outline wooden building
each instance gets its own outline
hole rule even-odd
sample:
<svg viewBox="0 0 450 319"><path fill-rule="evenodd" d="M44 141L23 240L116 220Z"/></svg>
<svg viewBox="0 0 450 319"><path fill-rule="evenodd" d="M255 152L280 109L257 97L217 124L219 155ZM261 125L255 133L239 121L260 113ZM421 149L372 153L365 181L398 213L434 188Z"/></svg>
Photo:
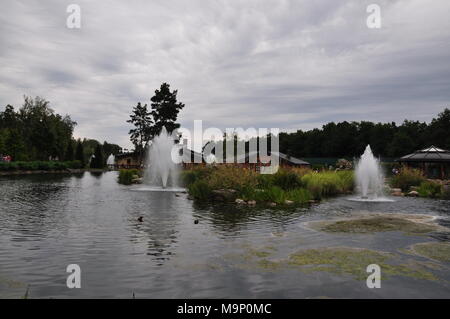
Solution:
<svg viewBox="0 0 450 319"><path fill-rule="evenodd" d="M119 169L140 168L142 168L141 167L138 154L135 152L127 152L129 153L124 153L116 155L115 158L115 169Z"/></svg>
<svg viewBox="0 0 450 319"><path fill-rule="evenodd" d="M450 151L435 147L434 145L429 147L404 156L396 160L403 165L409 167L421 169L428 178L437 179L450 179Z"/></svg>

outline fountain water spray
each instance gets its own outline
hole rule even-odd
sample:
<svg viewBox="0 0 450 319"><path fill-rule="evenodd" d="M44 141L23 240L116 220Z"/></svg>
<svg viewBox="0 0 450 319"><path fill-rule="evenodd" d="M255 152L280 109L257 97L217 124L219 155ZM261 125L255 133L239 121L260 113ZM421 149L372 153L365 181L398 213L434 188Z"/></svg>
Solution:
<svg viewBox="0 0 450 319"><path fill-rule="evenodd" d="M107 164L108 166L116 164L115 163L115 157L112 153L107 159Z"/></svg>
<svg viewBox="0 0 450 319"><path fill-rule="evenodd" d="M178 165L172 159L172 152L175 145L175 140L172 135L168 133L165 127L163 127L159 135L154 138L148 150L146 158L146 169L144 173L144 183L151 186L161 187L164 189L169 186L176 187L178 183L179 169Z"/></svg>
<svg viewBox="0 0 450 319"><path fill-rule="evenodd" d="M379 162L373 155L370 145L367 146L358 163L355 170L356 176L356 182L362 199L376 199L383 195L383 185L384 179Z"/></svg>

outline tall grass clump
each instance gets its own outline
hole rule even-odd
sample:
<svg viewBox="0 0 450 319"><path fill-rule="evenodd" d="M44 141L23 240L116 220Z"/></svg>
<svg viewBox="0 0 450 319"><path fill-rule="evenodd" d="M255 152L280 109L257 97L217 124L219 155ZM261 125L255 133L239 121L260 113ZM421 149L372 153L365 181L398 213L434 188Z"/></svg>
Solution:
<svg viewBox="0 0 450 319"><path fill-rule="evenodd" d="M311 193L314 198L319 200L325 197L347 192L353 189L354 182L353 171L340 171L336 172L332 171L316 173L311 173L304 175L301 179L302 185Z"/></svg>
<svg viewBox="0 0 450 319"><path fill-rule="evenodd" d="M390 181L390 186L396 188L400 188L404 191L408 191L411 186L418 186L426 180L426 179L421 170L409 168L407 167L403 167L398 174L392 177Z"/></svg>
<svg viewBox="0 0 450 319"><path fill-rule="evenodd" d="M210 168L196 168L182 172L182 177L185 185L193 197L199 199L207 199L211 198L212 192L219 189L231 189L235 190L238 197L246 201L253 200L260 202L283 204L287 201L291 201L297 203L306 203L313 199L320 199L324 197L347 192L353 190L354 181L352 171L326 172L317 173L313 172L309 169L300 168L288 169L280 169L276 174L260 174L250 169L233 166L222 165Z"/></svg>
<svg viewBox="0 0 450 319"><path fill-rule="evenodd" d="M206 200L210 199L212 191L212 190L206 181L202 180L196 180L196 181L188 186L188 193L196 199L202 200Z"/></svg>
<svg viewBox="0 0 450 319"><path fill-rule="evenodd" d="M207 179L209 185L211 189L233 189L239 192L245 191L249 188L255 188L258 184L258 173L250 169L230 166L224 166L226 165L216 167L212 170Z"/></svg>
<svg viewBox="0 0 450 319"><path fill-rule="evenodd" d="M181 181L184 186L187 187L194 183L198 180L205 179L211 173L211 169L212 168L200 166L202 167L195 167L191 169L182 171L180 175Z"/></svg>
<svg viewBox="0 0 450 319"><path fill-rule="evenodd" d="M299 177L296 173L292 171L283 170L279 169L278 172L272 175L272 184L279 187L284 190L291 190L297 188L301 186L301 182Z"/></svg>
<svg viewBox="0 0 450 319"><path fill-rule="evenodd" d="M132 184L132 181L133 179L136 175L139 176L139 171L136 169L121 169L119 172L118 182L121 184L128 185Z"/></svg>
<svg viewBox="0 0 450 319"><path fill-rule="evenodd" d="M442 186L438 183L430 181L425 181L420 184L420 185L418 189L419 196L424 197L436 198L441 196L442 190Z"/></svg>

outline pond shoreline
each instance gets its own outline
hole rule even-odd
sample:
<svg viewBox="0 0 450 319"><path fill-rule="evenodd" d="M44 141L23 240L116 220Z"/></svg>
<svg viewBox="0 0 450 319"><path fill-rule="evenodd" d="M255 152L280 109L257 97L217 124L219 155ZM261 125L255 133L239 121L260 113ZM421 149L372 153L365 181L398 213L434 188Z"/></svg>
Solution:
<svg viewBox="0 0 450 319"><path fill-rule="evenodd" d="M80 174L86 172L96 172L96 173L112 171L109 169L94 169L88 168L86 169L76 169L54 170L26 170L8 171L4 171L0 172L0 176L8 176L23 175L44 174Z"/></svg>

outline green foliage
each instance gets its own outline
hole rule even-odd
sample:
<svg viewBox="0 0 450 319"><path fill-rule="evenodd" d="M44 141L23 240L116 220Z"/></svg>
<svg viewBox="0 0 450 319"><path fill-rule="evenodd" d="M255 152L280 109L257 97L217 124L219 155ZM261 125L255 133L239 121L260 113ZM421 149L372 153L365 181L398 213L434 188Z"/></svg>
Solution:
<svg viewBox="0 0 450 319"><path fill-rule="evenodd" d="M95 168L100 169L104 168L106 164L103 154L103 152L101 144L97 144L95 151L94 156L91 161L90 166L91 168Z"/></svg>
<svg viewBox="0 0 450 319"><path fill-rule="evenodd" d="M182 184L186 187L190 186L192 184L198 180L205 178L211 173L211 169L207 167L198 167L191 169L182 171L180 176Z"/></svg>
<svg viewBox="0 0 450 319"><path fill-rule="evenodd" d="M70 140L65 154L65 158L63 158L67 161L73 161L74 159L74 153L73 142L74 141Z"/></svg>
<svg viewBox="0 0 450 319"><path fill-rule="evenodd" d="M243 168L231 166L218 166L211 170L210 174L208 175L206 179L211 189L227 189L231 188L241 192L250 188L252 189L256 188L258 182L257 178L259 174L256 172L250 169Z"/></svg>
<svg viewBox="0 0 450 319"><path fill-rule="evenodd" d="M133 124L134 128L129 131L130 139L142 160L144 150L148 143L152 138L160 133L162 128L165 127L169 133L180 127L180 124L176 123L179 111L186 105L182 103L177 102L177 90L170 92L170 85L166 83L162 83L159 90L155 90L155 94L151 99L151 111L148 110L147 104L143 105L139 102L136 107L133 108L130 118L127 122Z"/></svg>
<svg viewBox="0 0 450 319"><path fill-rule="evenodd" d="M10 155L13 161L47 161L50 159L57 159L67 161L78 160L84 164L86 159L93 153L96 145L99 144L97 140L85 140L81 154L79 153L78 146L74 157L74 141L72 137L73 131L76 124L68 115L63 116L54 112L50 107L50 103L44 99L39 97L34 98L24 97L24 102L21 108L16 111L13 106L9 105L5 107L4 111L0 111L0 154ZM109 149L115 149L120 148L118 145L108 144Z"/></svg>
<svg viewBox="0 0 450 319"><path fill-rule="evenodd" d="M77 169L81 168L81 163L78 161L67 161L63 162L59 161L17 161L15 162L0 162L0 171L33 171L37 170L50 171L61 171L69 169Z"/></svg>
<svg viewBox="0 0 450 319"><path fill-rule="evenodd" d="M319 173L313 173L307 174L301 178L301 182L312 195L313 195L314 199L320 199L324 197L330 196L347 192L352 191L354 186L354 177L352 171L340 171L336 172L332 171L326 171Z"/></svg>
<svg viewBox="0 0 450 319"><path fill-rule="evenodd" d="M390 186L396 188L400 188L404 191L408 191L411 186L418 186L426 180L421 170L403 167L398 174L392 177L390 181Z"/></svg>
<svg viewBox="0 0 450 319"><path fill-rule="evenodd" d="M258 202L273 202L279 204L284 204L286 200L292 201L296 203L306 203L313 198L320 199L325 196L329 196L337 194L344 193L353 189L353 171L348 171L313 173L309 170L301 169L293 169L287 170L281 169L275 174L271 175L259 174L251 170L245 168L230 166L220 166L212 168L198 168L191 170L184 171L182 174L183 180L191 195L198 199L209 199L212 190L221 189L233 189L237 191L238 197L244 200L254 200Z"/></svg>
<svg viewBox="0 0 450 319"><path fill-rule="evenodd" d="M243 199L248 200L255 200L258 202L273 202L279 204L284 204L286 200L292 201L298 204L306 203L313 198L309 191L303 188L300 188L288 190L284 190L280 187L276 186L270 186L269 188L263 189L256 191L249 196L247 193L246 196L243 196Z"/></svg>
<svg viewBox="0 0 450 319"><path fill-rule="evenodd" d="M49 106L49 102L39 97L34 98L25 97L23 106L15 113L13 106L8 105L4 112L0 112L0 127L6 131L3 135L8 135L1 152L12 156L14 160L48 160L49 157L56 157L63 159L72 136L73 130L76 124L69 116L62 116L55 113Z"/></svg>
<svg viewBox="0 0 450 319"><path fill-rule="evenodd" d="M188 190L190 195L197 199L202 200L206 200L210 199L211 193L211 189L207 182L202 180L196 180L196 181L188 186Z"/></svg>
<svg viewBox="0 0 450 319"><path fill-rule="evenodd" d="M442 191L442 186L438 183L430 181L425 181L420 184L420 185L418 189L419 196L424 197L435 198L440 196Z"/></svg>
<svg viewBox="0 0 450 319"><path fill-rule="evenodd" d="M139 176L139 170L135 169L121 169L119 172L118 182L121 184L128 185L132 184L132 181L133 179L136 175Z"/></svg>
<svg viewBox="0 0 450 319"><path fill-rule="evenodd" d="M159 90L155 90L155 95L151 99L151 107L152 109L151 114L155 123L151 130L152 130L152 135L154 136L160 133L162 127L165 127L169 133L180 127L180 124L176 123L177 118L180 111L185 106L183 103L177 102L177 90L170 92L170 85L166 83L162 83Z"/></svg>
<svg viewBox="0 0 450 319"><path fill-rule="evenodd" d="M441 197L443 199L450 200L450 185L445 186L447 187L443 186L442 188Z"/></svg>
<svg viewBox="0 0 450 319"><path fill-rule="evenodd" d="M423 122L413 121L405 121L400 125L393 123L351 122L327 123L320 129L315 129L308 131L297 130L293 133L279 133L280 152L299 158L320 157L345 157L350 158L360 156L368 143L376 156L399 157L428 146L433 145L446 149L450 149L450 109L447 108L428 124Z"/></svg>
<svg viewBox="0 0 450 319"><path fill-rule="evenodd" d="M298 175L291 171L283 170L279 169L278 172L272 175L272 184L281 188L284 190L289 190L297 188L301 186L301 183L299 178Z"/></svg>
<svg viewBox="0 0 450 319"><path fill-rule="evenodd" d="M75 160L79 161L80 165L83 167L85 167L85 162L86 164L84 153L84 148L82 142L79 140L78 139L76 150L75 156Z"/></svg>
<svg viewBox="0 0 450 319"><path fill-rule="evenodd" d="M133 124L134 128L129 131L130 139L134 146L136 151L142 156L145 147L150 140L153 136L152 131L153 120L149 111L148 112L147 104L143 105L139 102L136 107L133 108L130 118L127 122Z"/></svg>

